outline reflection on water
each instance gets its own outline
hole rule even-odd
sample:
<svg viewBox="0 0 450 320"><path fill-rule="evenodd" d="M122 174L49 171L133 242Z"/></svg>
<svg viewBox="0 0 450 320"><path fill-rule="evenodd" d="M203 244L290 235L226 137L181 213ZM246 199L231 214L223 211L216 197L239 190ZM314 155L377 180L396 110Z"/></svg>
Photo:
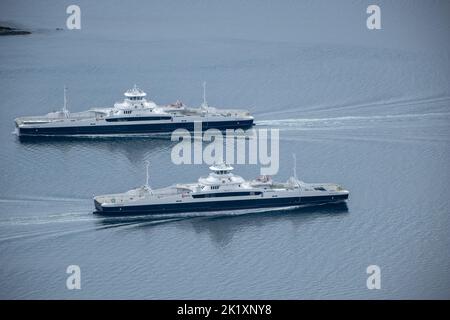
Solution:
<svg viewBox="0 0 450 320"><path fill-rule="evenodd" d="M99 138L77 137L42 137L38 138L28 137L19 137L17 140L26 152L27 151L46 153L51 153L55 151L67 152L72 150L85 152L94 151L106 151L113 154L122 154L132 163L141 163L145 160L148 153L156 153L169 151L176 142L171 141L169 136L159 136L155 137L103 137Z"/></svg>
<svg viewBox="0 0 450 320"><path fill-rule="evenodd" d="M184 221L177 225L182 228L190 228L194 229L196 233L206 233L210 235L212 240L219 246L225 246L232 240L234 233L250 226L255 227L260 227L275 222L284 221L288 221L297 226L325 216L343 218L349 211L346 201L341 203L299 207L293 208L247 210L243 210L235 212L215 212L156 215L116 216L108 216L96 214L97 219L96 223L104 227L110 228L127 226L133 228L147 228L166 223L178 221Z"/></svg>
<svg viewBox="0 0 450 320"><path fill-rule="evenodd" d="M223 215L212 217L197 218L189 221L189 226L194 229L197 233L205 233L209 234L212 240L220 247L224 247L230 243L235 233L249 227L260 227L271 224L275 222L288 221L295 226L306 223L324 216L333 217L344 217L348 212L347 203L339 203L337 204L332 204L294 208L252 213L237 216ZM186 224L181 225L186 227Z"/></svg>
<svg viewBox="0 0 450 320"><path fill-rule="evenodd" d="M93 136L41 136L37 137L29 136L16 136L15 140L18 147L22 147L27 151L38 151L42 153L56 151L61 151L66 152L72 150L81 150L85 151L94 150L105 150L111 153L116 153L123 154L133 163L146 159L145 155L150 152L158 153L167 151L170 155L171 148L182 141L185 145L186 149L194 144L201 144L202 148L211 143L204 140L202 135L198 136L189 134L175 132L172 134L141 135ZM222 132L223 136L223 145L226 149L228 138L238 141L242 139L246 140L253 139L257 136L254 129L231 131L228 133Z"/></svg>

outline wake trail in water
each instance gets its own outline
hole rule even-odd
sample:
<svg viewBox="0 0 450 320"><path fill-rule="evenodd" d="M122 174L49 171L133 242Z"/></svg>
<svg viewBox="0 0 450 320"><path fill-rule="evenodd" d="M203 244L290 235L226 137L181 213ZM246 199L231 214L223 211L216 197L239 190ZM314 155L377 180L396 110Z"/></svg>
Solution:
<svg viewBox="0 0 450 320"><path fill-rule="evenodd" d="M378 121L406 120L411 119L415 120L419 119L438 117L450 117L450 112L438 112L434 113L406 114L377 115L369 116L347 116L337 117L315 118L306 118L270 120L262 120L257 122L257 125L275 127L280 127L280 129L305 129L305 130L313 128L328 127L330 126L335 127L339 125L358 125L363 128L365 123L366 124Z"/></svg>
<svg viewBox="0 0 450 320"><path fill-rule="evenodd" d="M423 98L388 100L384 100L364 103L331 105L318 106L304 107L284 108L281 110L267 112L259 114L259 116L264 116L296 112L315 112L332 111L337 110L342 113L342 110L361 109L379 107L385 106L386 107L390 107L390 109L397 107L412 106L426 104L433 104L445 102L450 102L450 96L443 96L441 97L433 97Z"/></svg>
<svg viewBox="0 0 450 320"><path fill-rule="evenodd" d="M177 219L171 218L161 219L157 220L153 219L145 221L141 220L131 221L124 220L126 221L121 222L122 219L108 218L103 219L97 219L96 223L101 223L101 225L96 224L83 228L54 230L48 231L24 232L16 233L0 238L0 243L5 242L17 240L36 239L42 239L56 237L62 237L75 234L87 232L99 231L113 228L118 229L116 228L138 227L154 225L159 225L165 223L181 220L181 218Z"/></svg>
<svg viewBox="0 0 450 320"><path fill-rule="evenodd" d="M38 202L48 202L52 201L57 202L85 202L91 199L75 198L57 197L35 196L21 196L23 197L18 197L0 198L0 203L15 203Z"/></svg>
<svg viewBox="0 0 450 320"><path fill-rule="evenodd" d="M97 220L93 217L93 214L90 214L85 211L70 211L72 212L61 213L42 216L26 216L12 217L0 220L0 226L9 226L20 225L24 226L35 225L39 225L55 223L62 223L81 222Z"/></svg>
<svg viewBox="0 0 450 320"><path fill-rule="evenodd" d="M77 234L112 229L123 229L153 226L190 219L199 218L210 218L229 217L263 213L284 213L301 208L316 207L321 206L308 205L304 205L273 208L247 209L228 211L213 211L197 213L184 213L157 215L116 216L100 216L92 214L82 213L66 213L51 215L43 217L21 217L0 221L0 226L27 225L61 222L86 222L95 223L85 227L73 229L64 228L57 230L50 230L28 231L17 232L0 238L0 243L21 240L41 240L53 238L64 237Z"/></svg>

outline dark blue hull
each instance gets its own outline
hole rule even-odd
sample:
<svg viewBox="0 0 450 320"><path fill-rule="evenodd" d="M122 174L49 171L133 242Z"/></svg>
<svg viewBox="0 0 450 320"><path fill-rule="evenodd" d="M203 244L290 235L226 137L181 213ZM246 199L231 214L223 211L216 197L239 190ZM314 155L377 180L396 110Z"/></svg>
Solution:
<svg viewBox="0 0 450 320"><path fill-rule="evenodd" d="M177 123L169 122L167 123L158 123L138 124L134 123L130 124L110 125L97 125L73 127L50 127L18 128L19 132L19 136L64 136L95 135L112 135L135 134L155 134L170 133L177 129L185 129L191 132L194 132L194 122L189 122ZM203 131L214 128L222 131L228 129L247 129L253 127L253 119L248 120L234 121L201 122Z"/></svg>
<svg viewBox="0 0 450 320"><path fill-rule="evenodd" d="M348 195L325 196L303 197L252 199L225 201L215 201L191 203L176 203L160 205L127 206L117 207L103 207L95 200L96 213L108 215L125 215L148 214L158 214L181 213L215 211L238 210L248 209L271 208L293 206L330 203L334 203L344 201L348 199Z"/></svg>

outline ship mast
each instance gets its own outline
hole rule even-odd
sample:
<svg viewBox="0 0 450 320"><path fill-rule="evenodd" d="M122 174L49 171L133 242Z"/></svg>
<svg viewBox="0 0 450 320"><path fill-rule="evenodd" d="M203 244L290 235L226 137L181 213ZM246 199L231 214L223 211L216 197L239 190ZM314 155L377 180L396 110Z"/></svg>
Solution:
<svg viewBox="0 0 450 320"><path fill-rule="evenodd" d="M206 83L204 80L203 85L203 102L201 106L203 110L204 109L207 113L208 105L206 99Z"/></svg>
<svg viewBox="0 0 450 320"><path fill-rule="evenodd" d="M296 167L296 162L297 164L296 158L296 154L294 153L292 154L293 158L293 175L296 180L298 180L297 176Z"/></svg>
<svg viewBox="0 0 450 320"><path fill-rule="evenodd" d="M64 101L63 110L62 110L66 118L69 117L69 112L67 106L67 87L68 86L64 85Z"/></svg>
<svg viewBox="0 0 450 320"><path fill-rule="evenodd" d="M297 187L301 189L302 188L299 180L297 176L296 165L297 163L296 158L296 154L294 153L292 154L293 158L293 168L294 182L297 186Z"/></svg>
<svg viewBox="0 0 450 320"><path fill-rule="evenodd" d="M147 160L145 161L146 165L146 182L144 187L146 187L144 188L151 191L151 187L149 185L149 168L150 162Z"/></svg>

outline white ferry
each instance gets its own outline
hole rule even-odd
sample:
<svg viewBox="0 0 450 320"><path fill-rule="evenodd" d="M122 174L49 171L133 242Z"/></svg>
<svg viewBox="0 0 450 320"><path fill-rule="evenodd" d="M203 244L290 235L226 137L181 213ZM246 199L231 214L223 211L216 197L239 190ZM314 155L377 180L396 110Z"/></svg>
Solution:
<svg viewBox="0 0 450 320"><path fill-rule="evenodd" d="M232 173L233 167L225 164L218 164L210 167L212 172L206 177L200 177L196 183L179 184L156 190L151 189L148 184L148 166L147 170L147 183L142 187L118 194L102 195L94 197L96 213L116 215L155 214L232 210L263 208L272 208L343 202L348 199L349 192L339 185L332 183L305 183L294 176L284 183L276 183L268 176L262 176L254 180L248 181Z"/></svg>
<svg viewBox="0 0 450 320"><path fill-rule="evenodd" d="M204 92L204 103L198 108L189 108L179 101L173 104L161 106L156 104L152 101L146 99L146 93L135 86L124 93L125 99L121 102L115 103L113 107L103 108L93 108L87 111L72 113L67 108L66 88L64 88L64 106L62 110L42 116L19 117L15 119L16 131L19 136L88 136L161 134L170 133L177 129L185 129L189 131L194 131L194 123L201 123L203 131L212 128L221 130L232 129L247 129L252 127L254 119L248 111L218 109L208 106Z"/></svg>

